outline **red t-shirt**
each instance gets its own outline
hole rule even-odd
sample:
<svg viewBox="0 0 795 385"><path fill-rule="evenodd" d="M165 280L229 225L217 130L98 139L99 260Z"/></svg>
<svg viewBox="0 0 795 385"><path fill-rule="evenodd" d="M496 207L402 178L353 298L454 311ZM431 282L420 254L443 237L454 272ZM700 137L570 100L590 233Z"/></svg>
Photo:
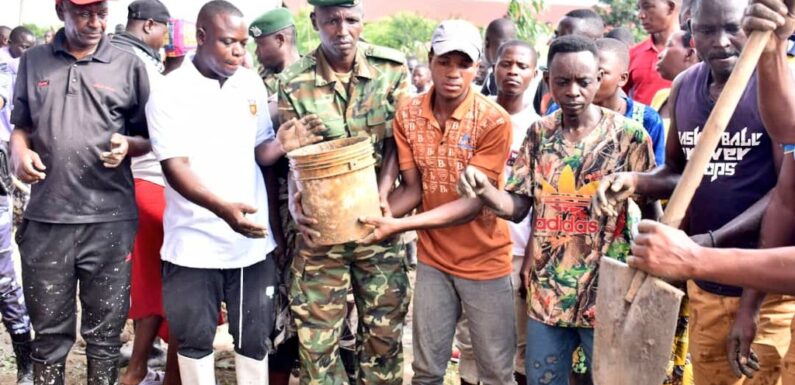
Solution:
<svg viewBox="0 0 795 385"><path fill-rule="evenodd" d="M636 101L649 105L658 91L665 88L670 88L672 83L662 78L656 70L656 65L658 52L654 45L652 38L650 36L648 39L632 48L631 47L630 53L629 80L623 90Z"/></svg>

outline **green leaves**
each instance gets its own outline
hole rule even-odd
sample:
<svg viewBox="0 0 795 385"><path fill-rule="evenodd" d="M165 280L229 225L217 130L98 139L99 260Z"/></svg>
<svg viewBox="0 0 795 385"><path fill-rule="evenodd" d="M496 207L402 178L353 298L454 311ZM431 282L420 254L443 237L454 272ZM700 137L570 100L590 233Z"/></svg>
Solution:
<svg viewBox="0 0 795 385"><path fill-rule="evenodd" d="M518 35L520 39L536 44L542 38L549 36L552 31L552 27L543 22L539 16L544 9L545 5L545 0L511 0L508 9L508 16L516 23Z"/></svg>

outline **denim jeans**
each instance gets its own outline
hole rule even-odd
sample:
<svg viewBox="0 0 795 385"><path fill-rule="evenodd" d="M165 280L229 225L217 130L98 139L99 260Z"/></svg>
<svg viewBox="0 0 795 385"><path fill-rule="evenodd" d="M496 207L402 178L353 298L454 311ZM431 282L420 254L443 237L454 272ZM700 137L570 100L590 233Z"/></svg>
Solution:
<svg viewBox="0 0 795 385"><path fill-rule="evenodd" d="M572 370L572 356L574 351L578 346L582 346L586 356L590 372L594 333L593 329L560 327L547 325L536 320L530 319L527 324L527 340L525 360L525 366L528 384L565 385L569 385L569 376Z"/></svg>

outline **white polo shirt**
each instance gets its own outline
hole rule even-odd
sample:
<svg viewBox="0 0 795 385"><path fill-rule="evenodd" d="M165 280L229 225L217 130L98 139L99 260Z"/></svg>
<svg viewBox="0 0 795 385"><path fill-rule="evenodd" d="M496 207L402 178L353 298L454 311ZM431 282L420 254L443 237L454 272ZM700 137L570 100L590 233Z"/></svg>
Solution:
<svg viewBox="0 0 795 385"><path fill-rule="evenodd" d="M255 222L268 226L268 237L264 239L249 239L233 231L226 222L208 210L187 200L166 183L166 209L164 215L164 242L160 252L162 260L184 267L222 269L246 267L263 260L275 247L268 219L267 193L263 177L255 159L255 147L275 136L268 111L267 92L260 78L253 72L242 67L221 86L218 81L207 78L200 74L191 60L186 60L182 66L167 76L150 98L146 111L153 150L159 161L177 157L188 157L191 168L207 189L226 201L244 203L257 208L257 212L246 216Z"/></svg>

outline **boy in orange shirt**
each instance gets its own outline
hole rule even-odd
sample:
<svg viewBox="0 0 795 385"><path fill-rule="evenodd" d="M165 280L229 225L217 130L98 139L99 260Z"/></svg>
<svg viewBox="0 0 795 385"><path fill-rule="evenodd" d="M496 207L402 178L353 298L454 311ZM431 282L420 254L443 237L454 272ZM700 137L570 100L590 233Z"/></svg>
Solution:
<svg viewBox="0 0 795 385"><path fill-rule="evenodd" d="M374 227L374 233L361 242L373 242L408 230L419 230L419 245L413 329L414 347L413 384L437 384L442 382L450 356L456 323L464 310L467 314L478 371L483 382L490 384L513 384L513 359L516 349L511 272L511 242L507 225L476 199L459 197L455 190L459 175L466 166L476 167L496 186L502 186L504 169L510 150L512 129L510 115L494 102L472 89L471 84L477 72L481 53L481 40L477 29L468 22L454 20L441 23L434 32L429 62L434 86L429 92L415 97L396 113L394 131L404 183L389 196L389 207L395 218L388 211L384 218L364 218L363 222ZM401 218L416 207L420 207L417 215Z"/></svg>

